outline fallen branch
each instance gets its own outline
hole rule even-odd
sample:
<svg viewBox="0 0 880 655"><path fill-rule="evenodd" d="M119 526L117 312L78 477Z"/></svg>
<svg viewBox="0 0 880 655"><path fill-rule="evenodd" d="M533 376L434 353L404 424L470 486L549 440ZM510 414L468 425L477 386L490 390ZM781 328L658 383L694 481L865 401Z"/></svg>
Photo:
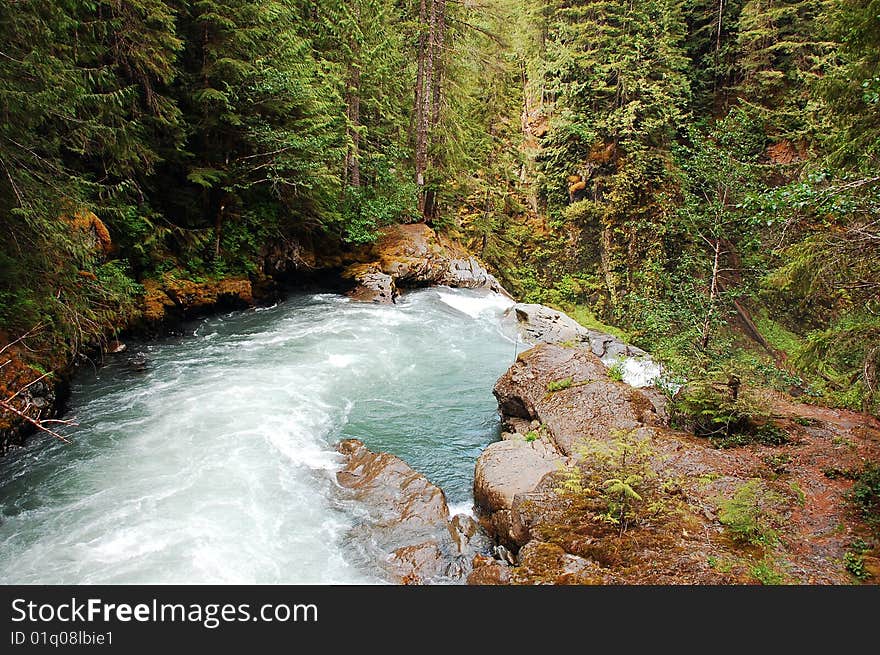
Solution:
<svg viewBox="0 0 880 655"><path fill-rule="evenodd" d="M1 354L11 347L17 343L21 342L42 328L42 323L39 323L16 339L8 343L1 348L0 349L0 354Z"/></svg>
<svg viewBox="0 0 880 655"><path fill-rule="evenodd" d="M45 432L55 438L70 445L71 441L56 431L46 426L47 423L75 426L78 425L73 420L63 419L45 419L33 418L6 401L0 401L0 409L13 413L29 423L39 430Z"/></svg>

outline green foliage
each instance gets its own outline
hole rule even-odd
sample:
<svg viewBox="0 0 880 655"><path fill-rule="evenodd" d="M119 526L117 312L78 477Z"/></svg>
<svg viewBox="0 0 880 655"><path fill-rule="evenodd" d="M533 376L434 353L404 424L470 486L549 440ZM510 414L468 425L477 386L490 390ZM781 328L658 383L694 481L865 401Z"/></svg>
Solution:
<svg viewBox="0 0 880 655"><path fill-rule="evenodd" d="M754 441L775 445L786 442L784 434L768 422L769 416L766 404L749 388L743 386L739 377L730 371L717 371L688 383L680 392L674 406L677 420L694 431L698 435L715 439L720 446L737 445Z"/></svg>
<svg viewBox="0 0 880 655"><path fill-rule="evenodd" d="M777 542L777 530L782 520L777 511L783 501L782 497L766 488L760 480L751 480L737 489L731 498L718 498L718 514L719 520L735 540L744 544L771 547Z"/></svg>
<svg viewBox="0 0 880 655"><path fill-rule="evenodd" d="M611 380L620 382L623 381L624 367L624 362L622 359L618 359L608 370L608 375Z"/></svg>
<svg viewBox="0 0 880 655"><path fill-rule="evenodd" d="M864 556L862 553L847 551L844 555L844 568L855 578L860 581L871 577L864 564Z"/></svg>
<svg viewBox="0 0 880 655"><path fill-rule="evenodd" d="M756 564L750 567L749 572L763 585L778 585L785 584L786 580L785 574L777 569L772 559L766 557Z"/></svg>
<svg viewBox="0 0 880 655"><path fill-rule="evenodd" d="M791 456L786 453L776 453L762 457L762 459L775 475L783 475L789 472L788 470L788 466L791 462ZM802 492L798 490L798 495L802 497ZM792 482L792 486L797 483Z"/></svg>
<svg viewBox="0 0 880 655"><path fill-rule="evenodd" d="M552 393L560 391L567 389L571 387L573 383L573 377L567 377L561 379L548 382L547 387L548 393Z"/></svg>
<svg viewBox="0 0 880 655"><path fill-rule="evenodd" d="M864 520L875 529L880 529L880 466L873 463L868 463L854 476L854 483L848 497Z"/></svg>
<svg viewBox="0 0 880 655"><path fill-rule="evenodd" d="M622 432L608 440L592 439L586 440L579 449L580 460L578 465L565 469L558 493L597 498L598 502L597 520L617 527L620 536L631 526L662 515L670 510L670 504L664 494L664 479L656 470L657 456L648 439L642 438L634 432Z"/></svg>
<svg viewBox="0 0 880 655"><path fill-rule="evenodd" d="M377 237L379 228L392 224L409 222L417 217L417 187L411 180L402 177L385 157L377 154L366 160L362 155L361 174L372 180L369 185L354 187L347 187L342 210L343 236L348 243L370 243Z"/></svg>

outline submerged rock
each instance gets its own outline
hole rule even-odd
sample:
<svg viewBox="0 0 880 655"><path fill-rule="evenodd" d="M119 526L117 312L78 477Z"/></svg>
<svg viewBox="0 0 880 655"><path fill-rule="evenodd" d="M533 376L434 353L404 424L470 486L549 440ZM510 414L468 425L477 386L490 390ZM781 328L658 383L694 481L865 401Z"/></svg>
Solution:
<svg viewBox="0 0 880 655"><path fill-rule="evenodd" d="M345 466L337 474L337 480L343 488L348 489L366 511L365 519L353 528L349 537L351 544L368 562L378 565L394 581L409 584L463 581L470 572L473 554L488 547L488 541L472 520L464 516L451 517L443 491L399 458L387 453L373 453L358 440L351 439L340 442L338 449L345 457Z"/></svg>
<svg viewBox="0 0 880 655"><path fill-rule="evenodd" d="M149 366L149 358L144 352L137 352L130 356L126 361L126 367L132 371L139 372L145 372Z"/></svg>

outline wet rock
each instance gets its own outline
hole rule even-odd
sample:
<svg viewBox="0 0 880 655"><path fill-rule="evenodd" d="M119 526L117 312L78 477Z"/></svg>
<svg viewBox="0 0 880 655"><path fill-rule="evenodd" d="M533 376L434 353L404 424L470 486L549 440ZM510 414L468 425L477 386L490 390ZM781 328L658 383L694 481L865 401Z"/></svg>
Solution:
<svg viewBox="0 0 880 655"><path fill-rule="evenodd" d="M113 354L118 354L124 352L127 348L126 344L117 340L113 340L108 344L107 348L107 352Z"/></svg>
<svg viewBox="0 0 880 655"><path fill-rule="evenodd" d="M127 369L137 372L145 372L149 366L149 358L144 352L138 352L129 357L126 362Z"/></svg>
<svg viewBox="0 0 880 655"><path fill-rule="evenodd" d="M472 562L472 572L468 577L466 582L470 585L505 585L510 583L510 568L506 563L494 558L482 555L476 555Z"/></svg>
<svg viewBox="0 0 880 655"><path fill-rule="evenodd" d="M480 549L488 547L488 543L472 520L462 515L450 518L444 492L398 457L385 453L374 453L357 440L350 439L340 443L338 449L345 458L345 465L337 474L337 480L368 513L362 522L354 527L349 536L351 544L365 560L383 569L393 581L410 584L420 584L440 581L462 582L470 572L472 556Z"/></svg>
<svg viewBox="0 0 880 655"><path fill-rule="evenodd" d="M547 474L559 470L564 459L558 456L546 457L534 449L525 441L507 440L490 444L478 458L475 470L474 493L476 503L482 509L491 513L500 510L511 510L515 495L533 490Z"/></svg>
<svg viewBox="0 0 880 655"><path fill-rule="evenodd" d="M387 560L387 567L390 573L403 584L421 584L426 581L439 578L445 575L451 564L445 560L444 555L436 541L431 540L418 544L405 546L395 549L389 556Z"/></svg>
<svg viewBox="0 0 880 655"><path fill-rule="evenodd" d="M384 228L376 242L370 249L355 254L356 261L343 270L342 277L352 282L355 286L349 294L353 299L374 302L393 302L398 288L432 286L441 285L466 288L485 288L501 293L506 293L498 282L477 259L469 254L459 245L446 239L424 224L395 225Z"/></svg>
<svg viewBox="0 0 880 655"><path fill-rule="evenodd" d="M521 354L515 363L496 383L494 390L502 415L537 421L546 428L551 440L560 453L567 456L576 455L579 443L586 438L605 438L614 432L632 430L644 425L652 426L661 425L663 421L650 399L637 389L610 379L602 362L590 351L547 344L541 344Z"/></svg>
<svg viewBox="0 0 880 655"><path fill-rule="evenodd" d="M355 265L350 267L343 273L343 277L356 281L356 286L346 294L353 299L359 301L386 304L393 303L397 295L396 285L392 276L380 271L376 265Z"/></svg>

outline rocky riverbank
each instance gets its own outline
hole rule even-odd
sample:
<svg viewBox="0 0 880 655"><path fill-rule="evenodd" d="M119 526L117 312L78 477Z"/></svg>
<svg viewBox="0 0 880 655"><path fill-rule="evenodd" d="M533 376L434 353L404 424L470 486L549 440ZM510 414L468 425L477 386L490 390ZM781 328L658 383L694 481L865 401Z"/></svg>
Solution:
<svg viewBox="0 0 880 655"><path fill-rule="evenodd" d="M848 584L854 581L844 562L859 548L865 575L877 581L880 565L869 529L846 504L844 496L853 483L830 472L855 469L880 457L880 423L864 414L803 407L775 397L776 427L787 436L779 446L752 445L718 450L705 439L670 429L662 395L611 378L597 351L596 339L571 337L569 318L562 315L554 321L528 322L525 327L535 341L549 340L523 353L494 387L503 423L502 441L488 445L476 463L475 498L484 528L502 548L503 558L476 557L469 582L476 584L660 584L767 583Z"/></svg>

